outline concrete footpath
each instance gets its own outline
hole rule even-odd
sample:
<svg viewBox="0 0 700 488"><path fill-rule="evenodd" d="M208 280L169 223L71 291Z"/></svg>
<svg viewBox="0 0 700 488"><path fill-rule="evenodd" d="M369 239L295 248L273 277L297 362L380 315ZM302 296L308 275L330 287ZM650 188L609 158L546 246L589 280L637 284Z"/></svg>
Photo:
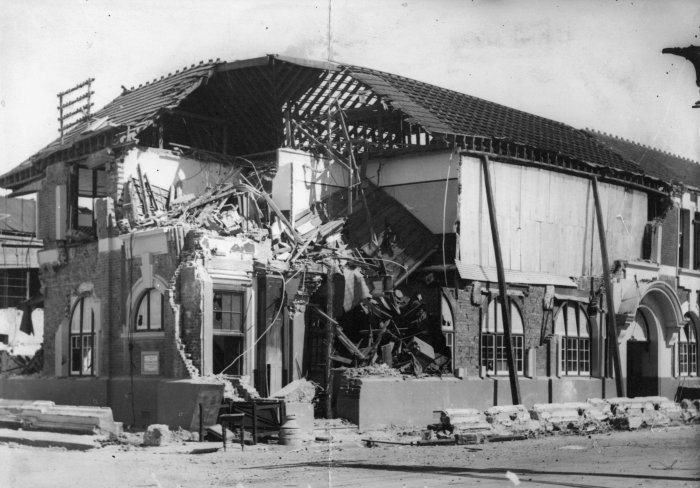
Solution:
<svg viewBox="0 0 700 488"><path fill-rule="evenodd" d="M0 443L13 443L38 447L55 447L64 448L70 450L80 450L84 451L100 447L100 441L105 440L106 436L90 435L80 435L38 431L29 431L9 429L0 429Z"/></svg>

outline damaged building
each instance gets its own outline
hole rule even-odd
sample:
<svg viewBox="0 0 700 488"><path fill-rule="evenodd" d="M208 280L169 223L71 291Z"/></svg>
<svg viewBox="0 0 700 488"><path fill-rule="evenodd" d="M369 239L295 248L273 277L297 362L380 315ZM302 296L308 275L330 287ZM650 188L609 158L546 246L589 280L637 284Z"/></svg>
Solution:
<svg viewBox="0 0 700 488"><path fill-rule="evenodd" d="M209 378L230 380L238 395L268 397L299 377L319 384L319 411L365 424L424 421L436 409L460 406L483 408L496 404L577 401L592 397L674 395L679 387L696 385L700 245L697 164L655 151L660 163L636 152L633 144L396 75L360 67L271 55L242 61L199 63L130 89L2 177L0 185L18 195L36 193L41 252L37 253L46 311L41 375L0 378L0 397L52 400L61 403L111 406L116 419L139 426L155 422L188 426L196 405L219 386Z"/></svg>

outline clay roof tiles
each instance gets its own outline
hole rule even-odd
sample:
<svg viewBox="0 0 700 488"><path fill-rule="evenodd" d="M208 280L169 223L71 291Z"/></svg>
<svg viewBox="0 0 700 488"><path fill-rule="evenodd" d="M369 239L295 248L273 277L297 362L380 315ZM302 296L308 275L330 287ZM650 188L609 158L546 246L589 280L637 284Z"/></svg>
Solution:
<svg viewBox="0 0 700 488"><path fill-rule="evenodd" d="M612 149L599 138L587 132L562 123L472 96L393 74L357 66L328 63L319 63L280 56L269 56L230 63L211 61L190 67L124 92L93 115L92 120L107 119L98 130L103 130L111 126L130 127L139 130L151 124L162 110L176 107L217 71L244 67L250 64L260 65L273 57L284 62L317 69L345 70L351 76L372 89L386 103L403 112L410 122L422 125L428 132L491 138L563 155L583 162L637 174L644 173L664 179L674 171L652 171L637 164L643 161L624 151ZM33 161L70 146L77 141L95 132L86 133L87 123L83 121L65 135L63 143L58 139L35 154L32 158L1 177L20 171Z"/></svg>
<svg viewBox="0 0 700 488"><path fill-rule="evenodd" d="M625 158L636 162L645 173L665 181L680 183L700 189L700 166L698 162L615 136L595 131L587 130L588 133L608 149L617 153Z"/></svg>
<svg viewBox="0 0 700 488"><path fill-rule="evenodd" d="M427 130L433 132L504 139L510 142L559 153L585 162L637 173L642 172L636 163L608 150L584 131L562 123L472 96L389 73L350 65L349 73L363 81L395 107L403 111Z"/></svg>

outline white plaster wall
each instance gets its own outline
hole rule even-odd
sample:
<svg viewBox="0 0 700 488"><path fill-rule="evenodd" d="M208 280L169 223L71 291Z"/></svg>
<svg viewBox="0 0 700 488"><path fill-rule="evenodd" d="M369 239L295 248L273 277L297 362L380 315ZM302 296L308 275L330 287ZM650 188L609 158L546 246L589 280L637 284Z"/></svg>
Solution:
<svg viewBox="0 0 700 488"><path fill-rule="evenodd" d="M23 314L23 311L15 308L8 308L4 309L0 309L0 334L4 334L8 335L8 346L0 345L0 347L8 349L14 354L32 355L37 350L43 342L44 328L44 313L43 309L36 309L32 311L32 320L34 331L34 335L29 335L19 330Z"/></svg>
<svg viewBox="0 0 700 488"><path fill-rule="evenodd" d="M577 276L598 275L602 273L598 232L594 221L595 209L591 184L588 179L542 169L491 161L490 170L505 269L529 272L539 272L562 276ZM495 267L495 260L481 162L478 158L462 157L460 175L461 190L459 211L461 223L460 250L461 259L464 263ZM633 260L641 258L641 246L647 218L647 196L643 192L605 183L598 183L610 262L620 259Z"/></svg>
<svg viewBox="0 0 700 488"><path fill-rule="evenodd" d="M230 168L217 163L209 162L203 162L179 156L171 151L151 148L135 148L128 152L124 161L124 175L126 182L131 178L138 178L137 168L140 164L142 173L146 175L151 185L167 189L173 186L181 188L183 194L190 194L199 195L222 180L229 172Z"/></svg>
<svg viewBox="0 0 700 488"><path fill-rule="evenodd" d="M318 158L304 151L282 148L278 150L278 170L272 185L272 198L282 211L291 211L293 216L309 208L311 204L320 200L329 194L339 190L346 191L349 184L349 177L348 170L336 162L323 158Z"/></svg>
<svg viewBox="0 0 700 488"><path fill-rule="evenodd" d="M436 153L406 155L406 156L374 160L367 162L367 178L402 204L432 232L437 234L453 232L453 227L457 217L458 178L459 156L447 151Z"/></svg>

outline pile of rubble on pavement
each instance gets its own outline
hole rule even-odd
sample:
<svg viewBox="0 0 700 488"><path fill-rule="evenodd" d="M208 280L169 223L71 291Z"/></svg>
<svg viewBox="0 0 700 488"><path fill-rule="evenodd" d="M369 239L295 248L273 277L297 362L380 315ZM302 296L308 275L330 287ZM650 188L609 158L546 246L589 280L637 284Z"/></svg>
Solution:
<svg viewBox="0 0 700 488"><path fill-rule="evenodd" d="M633 430L641 428L651 428L694 423L700 423L700 400L683 400L679 405L665 397L651 397L598 399L590 399L585 402L535 404L529 410L523 405L490 407L484 412L474 409L447 409L435 412L439 417L439 422L430 425L422 434L423 441L446 440L467 444L487 441L516 440L551 433L584 434L614 430Z"/></svg>

